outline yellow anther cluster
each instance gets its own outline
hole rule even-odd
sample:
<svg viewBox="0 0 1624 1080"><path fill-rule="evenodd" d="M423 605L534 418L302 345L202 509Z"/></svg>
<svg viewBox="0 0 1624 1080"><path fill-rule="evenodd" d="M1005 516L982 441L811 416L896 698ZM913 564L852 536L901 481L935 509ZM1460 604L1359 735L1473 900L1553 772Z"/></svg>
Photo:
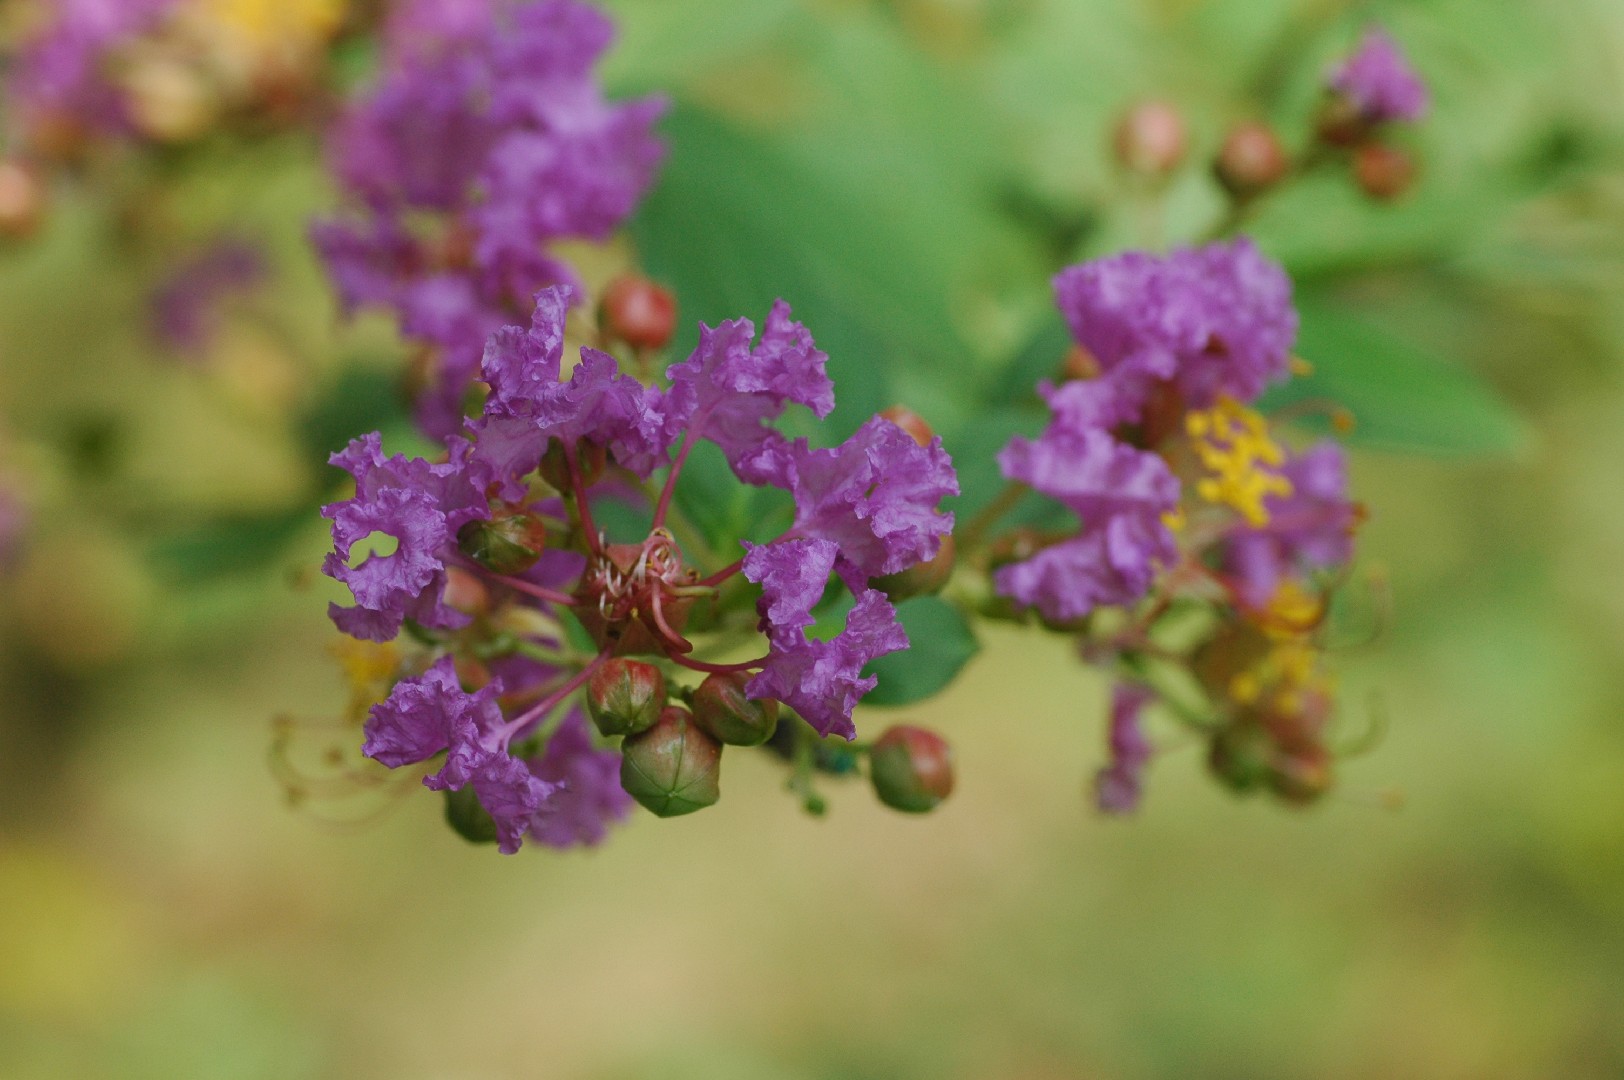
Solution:
<svg viewBox="0 0 1624 1080"><path fill-rule="evenodd" d="M1278 471L1285 458L1282 450L1269 433L1266 420L1256 412L1225 395L1209 410L1191 412L1186 418L1186 429L1200 462L1210 475L1196 482L1196 492L1204 501L1232 507L1254 526L1267 525L1269 517L1265 502L1271 496L1287 496L1293 491L1289 480Z"/></svg>
<svg viewBox="0 0 1624 1080"><path fill-rule="evenodd" d="M1322 666L1323 653L1310 634L1323 617L1323 603L1320 597L1298 583L1288 580L1281 584L1260 616L1259 624L1273 644L1264 657L1249 670L1234 676L1228 689L1233 700L1244 706L1262 705L1275 713L1294 715L1304 710L1310 694L1328 699L1334 691L1334 682Z"/></svg>
<svg viewBox="0 0 1624 1080"><path fill-rule="evenodd" d="M348 0L191 0L198 14L250 42L263 45L289 40L301 41L326 38L336 31L343 21Z"/></svg>
<svg viewBox="0 0 1624 1080"><path fill-rule="evenodd" d="M389 694L399 673L400 655L395 643L375 643L345 637L334 643L330 649L338 661L351 691L347 716L357 722L364 719L371 706L385 699Z"/></svg>

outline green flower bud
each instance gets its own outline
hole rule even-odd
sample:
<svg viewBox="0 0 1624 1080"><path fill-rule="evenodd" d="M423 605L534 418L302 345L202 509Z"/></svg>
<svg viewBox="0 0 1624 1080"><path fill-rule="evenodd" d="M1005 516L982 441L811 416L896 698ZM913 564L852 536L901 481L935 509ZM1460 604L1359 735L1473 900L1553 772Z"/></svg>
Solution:
<svg viewBox="0 0 1624 1080"><path fill-rule="evenodd" d="M741 746L758 746L767 741L776 732L780 704L773 698L757 701L746 698L745 687L750 677L742 672L709 674L695 691L692 701L694 721L699 727L722 743Z"/></svg>
<svg viewBox="0 0 1624 1080"><path fill-rule="evenodd" d="M644 807L660 817L675 817L696 811L714 804L719 798L719 772L722 746L697 726L686 709L674 706L665 709L654 726L639 734L628 737L622 746L621 786Z"/></svg>
<svg viewBox="0 0 1624 1080"><path fill-rule="evenodd" d="M586 697L587 711L600 732L606 736L631 735L650 729L658 721L667 699L667 683L660 669L645 662L616 658L606 662L594 672L588 683Z"/></svg>
<svg viewBox="0 0 1624 1080"><path fill-rule="evenodd" d="M471 785L458 790L445 792L445 817L447 822L456 833L468 842L476 844L494 844L497 840L496 826L490 815L479 802L474 789Z"/></svg>
<svg viewBox="0 0 1624 1080"><path fill-rule="evenodd" d="M495 573L509 575L521 573L535 564L546 547L546 528L539 518L513 507L498 506L489 520L468 522L458 532L458 546L464 555Z"/></svg>
<svg viewBox="0 0 1624 1080"><path fill-rule="evenodd" d="M952 534L942 536L939 551L934 558L893 574L875 580L874 585L886 594L892 601L897 602L920 596L934 595L942 590L950 579L954 568L956 556L956 545Z"/></svg>
<svg viewBox="0 0 1624 1080"><path fill-rule="evenodd" d="M1269 782L1273 769L1273 747L1265 732L1256 727L1249 725L1225 729L1215 736L1209 750L1208 763L1211 770L1219 780L1236 792L1243 793L1254 791Z"/></svg>
<svg viewBox="0 0 1624 1080"><path fill-rule="evenodd" d="M885 805L904 812L923 813L933 809L952 793L954 782L951 747L941 736L927 729L898 724L884 732L870 750L870 777L878 797Z"/></svg>

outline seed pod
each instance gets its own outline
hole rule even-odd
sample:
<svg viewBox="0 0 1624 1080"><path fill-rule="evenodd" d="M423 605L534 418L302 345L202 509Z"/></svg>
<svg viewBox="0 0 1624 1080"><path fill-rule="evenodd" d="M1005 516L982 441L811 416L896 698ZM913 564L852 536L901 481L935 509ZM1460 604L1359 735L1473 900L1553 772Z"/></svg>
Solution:
<svg viewBox="0 0 1624 1080"><path fill-rule="evenodd" d="M889 420L908 434L921 446L929 446L935 436L933 429L920 415L903 405L894 405L878 413L883 418Z"/></svg>
<svg viewBox="0 0 1624 1080"><path fill-rule="evenodd" d="M615 657L596 670L588 683L586 698L587 711L600 732L606 736L632 735L649 729L658 721L667 699L667 684L661 669L644 662Z"/></svg>
<svg viewBox="0 0 1624 1080"><path fill-rule="evenodd" d="M1399 148L1376 142L1367 142L1354 151L1352 162L1355 180L1362 191L1373 200L1389 202L1399 199L1413 187L1417 172L1416 163L1410 155Z"/></svg>
<svg viewBox="0 0 1624 1080"><path fill-rule="evenodd" d="M535 564L544 550L546 542L546 527L540 519L516 507L498 505L490 519L469 521L458 532L458 546L464 555L495 573L509 575L521 573Z"/></svg>
<svg viewBox="0 0 1624 1080"><path fill-rule="evenodd" d="M599 325L606 338L623 342L635 349L661 349L671 340L676 324L676 304L671 292L647 279L633 274L616 278L606 289L599 306Z"/></svg>
<svg viewBox="0 0 1624 1080"><path fill-rule="evenodd" d="M724 744L743 746L758 746L770 739L776 730L779 716L779 703L774 699L752 700L746 696L745 689L750 677L743 672L709 674L695 691L692 700L694 721L699 727Z"/></svg>
<svg viewBox="0 0 1624 1080"><path fill-rule="evenodd" d="M954 784L951 747L940 735L928 729L904 725L896 725L886 730L870 750L870 778L880 801L891 808L910 813L923 813L932 810L951 794Z"/></svg>
<svg viewBox="0 0 1624 1080"><path fill-rule="evenodd" d="M1129 172L1151 178L1164 178L1178 168L1184 159L1187 147L1186 129L1182 115L1173 105L1164 101L1152 100L1135 104L1124 112L1115 129L1113 143L1118 162Z"/></svg>
<svg viewBox="0 0 1624 1080"><path fill-rule="evenodd" d="M45 189L36 171L17 160L0 160L0 236L15 239L25 239L36 232L44 215L46 202Z"/></svg>
<svg viewBox="0 0 1624 1080"><path fill-rule="evenodd" d="M1247 200L1266 192L1284 179L1290 168L1290 160L1277 135L1268 125L1256 121L1236 125L1226 136L1214 165L1215 175L1224 188L1237 200Z"/></svg>
<svg viewBox="0 0 1624 1080"><path fill-rule="evenodd" d="M654 726L641 733L627 738L622 746L621 787L643 806L659 817L676 817L711 806L719 799L719 769L722 746L695 724L688 710L673 705L665 709Z"/></svg>

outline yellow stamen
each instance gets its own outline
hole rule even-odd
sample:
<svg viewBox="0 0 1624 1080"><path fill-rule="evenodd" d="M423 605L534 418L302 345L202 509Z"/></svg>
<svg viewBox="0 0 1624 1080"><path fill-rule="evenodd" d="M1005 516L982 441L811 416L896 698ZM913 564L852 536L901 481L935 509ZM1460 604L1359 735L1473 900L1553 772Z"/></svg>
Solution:
<svg viewBox="0 0 1624 1080"><path fill-rule="evenodd" d="M1277 470L1284 462L1284 452L1271 436L1265 419L1255 411L1225 395L1210 409L1187 414L1185 426L1197 458L1209 475L1196 482L1196 492L1204 501L1233 508L1256 528L1268 524L1267 500L1271 497L1286 497L1293 491L1289 480Z"/></svg>

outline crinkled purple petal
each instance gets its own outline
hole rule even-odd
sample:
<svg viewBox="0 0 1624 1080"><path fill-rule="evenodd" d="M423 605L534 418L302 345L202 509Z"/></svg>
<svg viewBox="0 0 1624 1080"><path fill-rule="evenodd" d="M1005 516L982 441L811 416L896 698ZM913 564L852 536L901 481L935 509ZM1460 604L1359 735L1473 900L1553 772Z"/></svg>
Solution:
<svg viewBox="0 0 1624 1080"><path fill-rule="evenodd" d="M1292 483L1292 493L1267 500L1269 523L1259 528L1241 528L1229 536L1224 551L1224 569L1236 584L1244 602L1255 609L1265 606L1283 580L1300 572L1344 565L1353 557L1353 536L1360 520L1360 510L1349 497L1345 451L1336 443L1324 442L1288 460L1280 472Z"/></svg>
<svg viewBox="0 0 1624 1080"><path fill-rule="evenodd" d="M745 542L747 553L743 561L742 572L749 581L763 585L757 607L763 631L775 646L793 647L805 641L805 629L815 622L812 612L823 596L839 554L838 546L825 539L790 539L759 546Z"/></svg>
<svg viewBox="0 0 1624 1080"><path fill-rule="evenodd" d="M1349 100L1370 124L1417 121L1425 115L1430 105L1430 97L1426 85L1407 60L1395 39L1379 26L1367 30L1354 53L1330 73L1327 80L1329 86Z"/></svg>
<svg viewBox="0 0 1624 1080"><path fill-rule="evenodd" d="M766 425L780 416L789 403L802 404L822 419L834 408L833 386L826 373L827 354L817 349L806 327L792 320L789 306L779 299L770 312L759 344L752 347L755 325L747 318L725 322L713 329L702 325L699 345L686 361L672 366L667 373L673 384L666 400L666 425L670 440L686 433L695 438L707 438L721 447L738 476L752 484L777 482L781 477L757 460L766 445L783 446L783 438Z"/></svg>
<svg viewBox="0 0 1624 1080"><path fill-rule="evenodd" d="M1144 708L1156 698L1151 691L1139 685L1118 683L1113 690L1108 742L1111 757L1109 763L1096 773L1096 802L1102 813L1127 814L1136 810L1141 800L1144 769L1155 751L1143 732L1142 715Z"/></svg>
<svg viewBox="0 0 1624 1080"><path fill-rule="evenodd" d="M527 825L530 838L549 847L562 848L597 845L606 837L610 825L625 819L633 802L619 783L621 756L615 750L595 747L586 720L578 710L572 711L548 742L543 755L526 763L533 776L556 789L541 803Z"/></svg>

